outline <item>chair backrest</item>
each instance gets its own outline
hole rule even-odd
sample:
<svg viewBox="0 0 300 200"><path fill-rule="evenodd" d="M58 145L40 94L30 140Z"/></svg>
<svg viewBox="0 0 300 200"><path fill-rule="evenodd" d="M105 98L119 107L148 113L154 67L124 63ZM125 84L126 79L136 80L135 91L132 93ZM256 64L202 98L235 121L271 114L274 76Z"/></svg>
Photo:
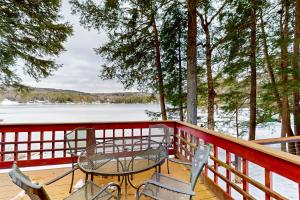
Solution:
<svg viewBox="0 0 300 200"><path fill-rule="evenodd" d="M31 200L50 200L49 196L48 195L42 186L31 182L31 181L28 176L24 175L20 170L16 164L17 163L14 163L12 169L9 173L9 175L11 178L13 183L15 184L24 190L26 194L30 197Z"/></svg>
<svg viewBox="0 0 300 200"><path fill-rule="evenodd" d="M91 128L77 128L73 130L65 135L65 139L66 139L68 145L68 149L67 152L73 156L77 156L81 151L80 149L85 149L90 146L96 144L96 142L95 129Z"/></svg>
<svg viewBox="0 0 300 200"><path fill-rule="evenodd" d="M210 146L206 145L202 145L200 143L196 150L192 160L191 177L190 176L191 182L191 186L193 190L194 190L196 183L204 167L207 162L210 151Z"/></svg>
<svg viewBox="0 0 300 200"><path fill-rule="evenodd" d="M149 128L149 139L154 140L155 140L155 135L163 135L163 137L161 141L160 141L163 145L168 147L172 145L172 141L171 136L173 135L172 130L172 129L167 126L163 124L157 124L155 125L150 125Z"/></svg>

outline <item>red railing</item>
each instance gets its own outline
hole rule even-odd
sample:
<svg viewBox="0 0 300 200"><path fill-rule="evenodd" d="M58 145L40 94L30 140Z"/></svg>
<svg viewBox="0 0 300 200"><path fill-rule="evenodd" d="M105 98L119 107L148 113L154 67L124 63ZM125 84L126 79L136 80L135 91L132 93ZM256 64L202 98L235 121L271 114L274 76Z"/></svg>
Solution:
<svg viewBox="0 0 300 200"><path fill-rule="evenodd" d="M164 124L174 129L174 152L179 159L191 160L196 146L200 143L205 143L212 146L212 152L207 166L204 173L204 180L208 186L212 188L220 198L231 199L239 197L243 199L263 199L253 191L253 186L262 193L264 199L299 199L300 177L300 160L298 156L293 155L283 152L276 151L255 143L241 140L182 122L168 121L143 121L141 122L72 123L54 124L4 124L0 125L0 168L7 168L11 167L13 161L17 160L20 166L33 166L57 164L62 164L71 162L70 156L67 153L67 147L64 135L68 132L78 127L93 128L96 130L96 140L102 140L126 137L142 137L148 135L149 125L160 124ZM289 184L293 184L294 190L292 195L290 192L285 193L275 187L277 183L271 179L275 176L281 176L289 181ZM232 162L236 156L241 159L241 170L237 169ZM253 172L260 171L262 171L258 178L253 176ZM236 183L233 177L239 177L242 183Z"/></svg>
<svg viewBox="0 0 300 200"><path fill-rule="evenodd" d="M143 137L148 135L149 124L150 125L156 124L160 122L143 121L139 122L121 122L91 123L73 123L51 124L10 124L0 125L0 168L8 168L12 166L13 161L18 161L18 166L37 166L44 165L63 164L71 162L71 157L67 153L67 142L65 139L65 134L77 128L95 128L96 140L106 140L115 138L134 137ZM174 127L174 122L166 122L164 123L170 127ZM75 145L81 140L77 139Z"/></svg>

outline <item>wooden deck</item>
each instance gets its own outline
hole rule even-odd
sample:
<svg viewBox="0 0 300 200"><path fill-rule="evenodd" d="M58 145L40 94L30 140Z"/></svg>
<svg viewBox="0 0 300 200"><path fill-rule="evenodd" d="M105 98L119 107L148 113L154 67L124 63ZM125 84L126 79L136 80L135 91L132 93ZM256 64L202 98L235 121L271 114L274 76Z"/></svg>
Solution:
<svg viewBox="0 0 300 200"><path fill-rule="evenodd" d="M69 175L51 185L46 187L46 190L50 196L54 200L60 200L68 196L69 185L71 180L71 175ZM0 176L0 200L7 200L11 199L21 192L21 190L11 182L10 178L7 173L2 173ZM46 182L46 181L58 176L63 173L70 169L67 168L58 168L60 169L39 170L29 171L25 171L24 174L28 175L33 181L41 183ZM193 199L202 200L213 200L217 199L215 195L199 180L196 188L197 196ZM186 167L172 163L170 163L171 176L184 180L188 181L190 171ZM135 185L139 185L142 181L150 178L154 170L150 170L134 176L134 180L132 181ZM103 185L109 182L118 182L116 177L109 178L99 177L94 177L94 181L99 185ZM85 176L80 170L77 170L75 174L75 179L74 184L76 184L80 179L84 180ZM128 185L128 200L135 199L135 190ZM162 173L167 174L166 165L162 166ZM122 199L125 199L124 192L124 183L122 186ZM23 198L24 199L30 199L27 197Z"/></svg>

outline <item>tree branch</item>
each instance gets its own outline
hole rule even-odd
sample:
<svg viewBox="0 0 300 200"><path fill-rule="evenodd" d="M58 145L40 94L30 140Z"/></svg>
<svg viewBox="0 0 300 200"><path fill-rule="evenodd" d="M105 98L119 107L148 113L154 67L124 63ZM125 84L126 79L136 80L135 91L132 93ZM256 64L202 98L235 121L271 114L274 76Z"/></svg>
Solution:
<svg viewBox="0 0 300 200"><path fill-rule="evenodd" d="M225 0L225 1L219 9L212 17L209 21L208 24L209 26L211 23L220 13L228 2L228 0Z"/></svg>

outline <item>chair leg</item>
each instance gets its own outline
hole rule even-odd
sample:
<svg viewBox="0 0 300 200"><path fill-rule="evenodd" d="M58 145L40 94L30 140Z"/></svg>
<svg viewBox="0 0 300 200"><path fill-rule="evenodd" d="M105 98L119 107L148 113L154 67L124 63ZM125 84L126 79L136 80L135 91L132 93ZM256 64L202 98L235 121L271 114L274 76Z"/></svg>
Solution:
<svg viewBox="0 0 300 200"><path fill-rule="evenodd" d="M88 180L88 173L86 173L85 178L85 184Z"/></svg>
<svg viewBox="0 0 300 200"><path fill-rule="evenodd" d="M70 193L72 192L72 188L74 179L74 169L72 172L71 186L70 184L69 194ZM74 167L72 164L72 168L73 170L74 168Z"/></svg>
<svg viewBox="0 0 300 200"><path fill-rule="evenodd" d="M167 168L168 174L170 174L169 165L169 160L167 158Z"/></svg>
<svg viewBox="0 0 300 200"><path fill-rule="evenodd" d="M136 200L139 200L140 198L140 193L139 192L141 188L143 185L143 184L139 186L136 191Z"/></svg>

